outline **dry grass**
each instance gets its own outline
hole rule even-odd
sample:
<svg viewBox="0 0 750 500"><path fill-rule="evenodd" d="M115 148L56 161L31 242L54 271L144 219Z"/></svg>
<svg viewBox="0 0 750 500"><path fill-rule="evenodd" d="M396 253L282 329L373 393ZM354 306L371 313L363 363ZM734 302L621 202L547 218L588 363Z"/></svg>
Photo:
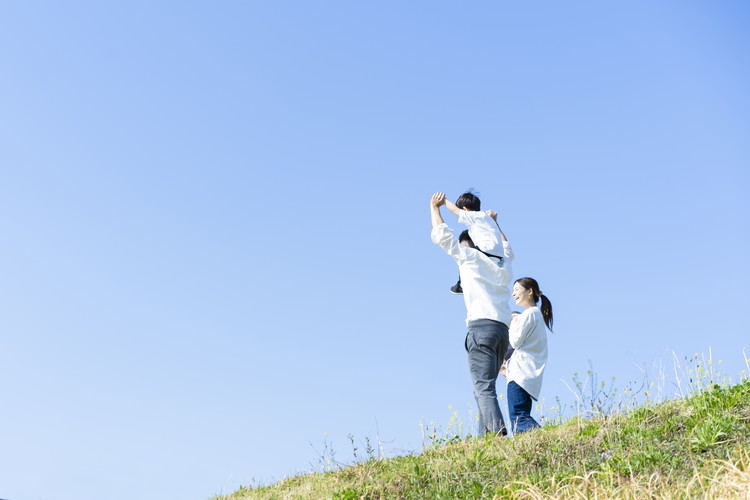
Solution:
<svg viewBox="0 0 750 500"><path fill-rule="evenodd" d="M543 428L512 438L470 439L432 447L419 454L380 460L373 459L333 471L289 478L271 486L255 488L247 487L217 500L262 499L332 499L336 500L429 499L610 499L686 499L703 498L750 499L750 379L735 386L707 390L683 400L639 407L627 414L597 419L574 418L560 425Z"/></svg>
<svg viewBox="0 0 750 500"><path fill-rule="evenodd" d="M610 472L594 471L582 476L573 476L561 481L553 478L544 484L535 484L519 481L511 483L512 490L509 495L495 495L493 499L511 498L515 500L572 500L605 499L614 498L628 500L651 499L655 500L692 499L750 499L750 451L738 450L738 461L715 460L706 464L701 470L697 470L687 483L671 480L657 473L644 477L617 478Z"/></svg>

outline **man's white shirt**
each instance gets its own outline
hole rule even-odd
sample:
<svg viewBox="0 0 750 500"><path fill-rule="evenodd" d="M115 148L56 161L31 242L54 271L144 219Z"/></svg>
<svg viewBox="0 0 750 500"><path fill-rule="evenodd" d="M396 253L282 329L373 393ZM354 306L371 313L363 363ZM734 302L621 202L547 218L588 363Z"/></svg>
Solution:
<svg viewBox="0 0 750 500"><path fill-rule="evenodd" d="M444 223L433 228L431 234L432 243L437 244L449 255L455 260L459 267L464 299L467 312L466 322L479 319L490 319L509 325L511 321L511 311L508 303L510 296L510 285L512 281L511 261L513 254L508 241L503 241L503 255L507 257L498 264L498 259L488 257L479 251L460 244L453 231Z"/></svg>

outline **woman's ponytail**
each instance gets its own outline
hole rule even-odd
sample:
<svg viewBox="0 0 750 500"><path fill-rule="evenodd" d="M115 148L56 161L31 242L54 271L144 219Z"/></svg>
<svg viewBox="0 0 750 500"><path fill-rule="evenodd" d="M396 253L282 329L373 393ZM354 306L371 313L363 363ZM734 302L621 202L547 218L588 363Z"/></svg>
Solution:
<svg viewBox="0 0 750 500"><path fill-rule="evenodd" d="M552 331L553 321L553 314L551 302L547 297L547 296L540 292L539 296L541 300L541 305L540 309L541 311L546 325L549 330Z"/></svg>

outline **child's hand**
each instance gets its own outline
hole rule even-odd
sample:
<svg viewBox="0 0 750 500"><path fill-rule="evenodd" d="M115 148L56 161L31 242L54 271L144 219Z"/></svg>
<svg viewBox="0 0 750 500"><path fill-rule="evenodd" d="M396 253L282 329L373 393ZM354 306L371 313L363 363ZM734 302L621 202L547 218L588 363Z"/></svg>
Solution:
<svg viewBox="0 0 750 500"><path fill-rule="evenodd" d="M497 221L497 213L491 210L487 210L486 213L495 221Z"/></svg>

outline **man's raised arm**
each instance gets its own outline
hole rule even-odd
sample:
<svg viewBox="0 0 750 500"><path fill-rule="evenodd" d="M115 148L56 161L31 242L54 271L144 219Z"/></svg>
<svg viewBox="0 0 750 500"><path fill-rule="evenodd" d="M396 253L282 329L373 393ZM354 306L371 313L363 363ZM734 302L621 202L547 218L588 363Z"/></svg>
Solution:
<svg viewBox="0 0 750 500"><path fill-rule="evenodd" d="M440 192L433 194L433 195L430 201L430 206L432 225L433 228L445 223L440 212L440 206L445 204L445 193Z"/></svg>
<svg viewBox="0 0 750 500"><path fill-rule="evenodd" d="M460 244L453 234L453 232L445 223L440 212L440 208L445 202L445 197L444 193L438 192L433 195L430 201L430 205L432 224L431 238L433 242L438 245L447 253L457 261L457 262L466 259L466 254L467 248Z"/></svg>

